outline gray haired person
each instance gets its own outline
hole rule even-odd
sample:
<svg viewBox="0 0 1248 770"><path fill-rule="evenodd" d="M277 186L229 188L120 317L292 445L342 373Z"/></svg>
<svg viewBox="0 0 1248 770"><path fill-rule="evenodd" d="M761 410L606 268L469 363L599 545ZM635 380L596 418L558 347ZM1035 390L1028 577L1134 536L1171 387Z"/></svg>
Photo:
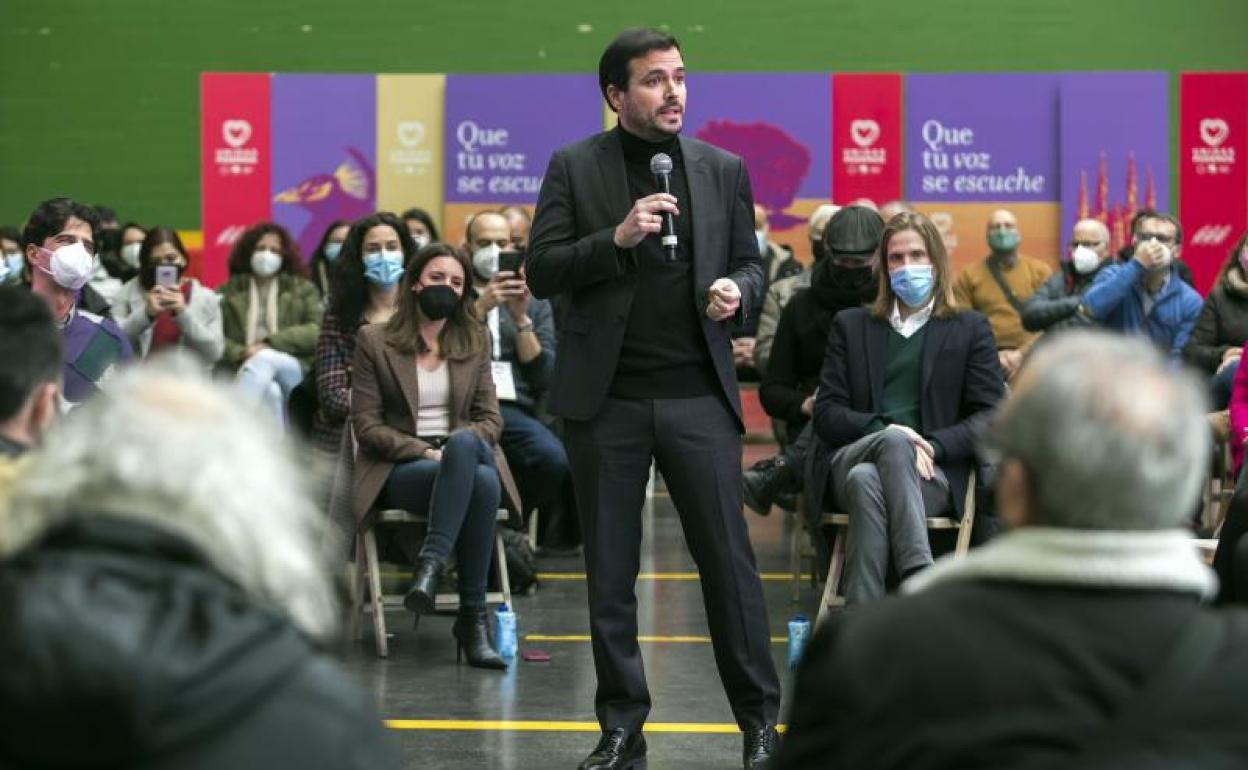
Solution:
<svg viewBox="0 0 1248 770"><path fill-rule="evenodd" d="M398 768L399 758L370 698L343 674L320 647L335 637L341 615L332 581L321 561L319 516L273 429L234 403L236 396L206 379L200 364L183 357L118 374L115 388L85 404L51 433L22 469L8 510L0 510L0 710L0 767L55 767L223 768L227 767Z"/></svg>
<svg viewBox="0 0 1248 770"><path fill-rule="evenodd" d="M1071 330L1036 352L992 424L990 442L1000 457L996 494L999 513L1013 531L961 559L945 558L903 584L903 596L864 607L828 624L814 639L798 675L789 731L778 758L777 768L1097 767L1212 768L1248 766L1248 736L1242 717L1248 683L1248 615L1201 606L1216 591L1216 580L1198 556L1184 522L1201 485L1209 449L1202 387L1186 374L1174 370L1148 342L1089 330Z"/></svg>

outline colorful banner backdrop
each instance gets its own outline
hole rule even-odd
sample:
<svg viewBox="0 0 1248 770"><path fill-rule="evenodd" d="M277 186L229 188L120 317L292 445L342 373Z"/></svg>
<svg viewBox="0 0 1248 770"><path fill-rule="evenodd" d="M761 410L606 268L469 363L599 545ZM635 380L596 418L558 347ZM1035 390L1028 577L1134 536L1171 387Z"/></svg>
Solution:
<svg viewBox="0 0 1248 770"><path fill-rule="evenodd" d="M443 240L460 243L468 217L480 210L509 204L534 205L550 157L557 148L601 131L598 109L601 99L596 78L586 75L447 75L445 91L445 208Z"/></svg>
<svg viewBox="0 0 1248 770"><path fill-rule="evenodd" d="M1197 288L1203 292L1211 287L1231 248L1248 226L1248 73L1186 73L1180 77L1180 214L1186 240L1182 257L1192 268Z"/></svg>
<svg viewBox="0 0 1248 770"><path fill-rule="evenodd" d="M377 209L399 213L413 207L423 208L436 218L440 216L443 203L443 138L445 75L377 75L376 82L377 119L376 125L377 191Z"/></svg>
<svg viewBox="0 0 1248 770"><path fill-rule="evenodd" d="M1130 241L1130 221L1138 209L1167 207L1169 198L1168 78L1165 72L1125 72L1121 73L1080 73L1063 76L1061 85L1060 150L1061 162L1062 254L1066 249L1074 222L1092 217L1106 224L1111 234L1111 248L1115 253Z"/></svg>
<svg viewBox="0 0 1248 770"><path fill-rule="evenodd" d="M755 203L766 209L771 240L791 246L799 259L809 261L808 217L817 206L830 200L831 77L823 74L697 73L688 77L688 99L683 132L743 157L749 174Z"/></svg>
<svg viewBox="0 0 1248 770"><path fill-rule="evenodd" d="M280 74L272 76L271 105L273 135L281 140L274 143L271 186L273 219L288 229L297 242L305 260L310 258L326 229L336 220L351 221L376 210L376 128L377 112L375 75L326 75Z"/></svg>
<svg viewBox="0 0 1248 770"><path fill-rule="evenodd" d="M265 74L203 73L201 77L201 195L203 242L202 258L199 265L191 267L207 285L214 286L226 280L228 254L233 244L246 228L269 216L270 141L269 76Z"/></svg>
<svg viewBox="0 0 1248 770"><path fill-rule="evenodd" d="M909 75L906 79L906 197L913 201L1002 202L1058 201L1058 156L1057 147L1059 75L1053 74L941 74L937 75Z"/></svg>
<svg viewBox="0 0 1248 770"><path fill-rule="evenodd" d="M901 117L902 79L899 74L839 74L832 77L832 188L834 201L842 206L864 197L880 205L901 198L902 146L902 128Z"/></svg>

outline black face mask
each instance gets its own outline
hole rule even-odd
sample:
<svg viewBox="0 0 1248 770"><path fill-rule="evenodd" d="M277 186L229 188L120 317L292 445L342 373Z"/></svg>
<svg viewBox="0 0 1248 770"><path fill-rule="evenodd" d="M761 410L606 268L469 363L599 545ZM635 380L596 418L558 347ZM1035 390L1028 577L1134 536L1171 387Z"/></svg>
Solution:
<svg viewBox="0 0 1248 770"><path fill-rule="evenodd" d="M451 286L444 284L425 286L417 294L417 298L421 311L428 319L436 321L449 317L460 303L460 298Z"/></svg>
<svg viewBox="0 0 1248 770"><path fill-rule="evenodd" d="M853 291L861 290L873 281L873 272L870 265L850 268L829 263L829 271L832 282L837 287Z"/></svg>

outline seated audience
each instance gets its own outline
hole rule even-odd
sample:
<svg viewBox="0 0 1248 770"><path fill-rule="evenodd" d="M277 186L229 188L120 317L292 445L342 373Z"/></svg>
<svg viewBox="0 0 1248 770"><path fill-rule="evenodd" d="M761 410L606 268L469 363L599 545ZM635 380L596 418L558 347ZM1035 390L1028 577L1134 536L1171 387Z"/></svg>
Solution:
<svg viewBox="0 0 1248 770"><path fill-rule="evenodd" d="M63 346L62 391L65 407L77 405L108 385L118 366L133 359L132 349L124 333L111 319L80 307L78 302L96 268L95 245L96 214L93 208L66 198L55 198L41 203L29 216L23 234L23 245L32 291L48 303L61 334Z"/></svg>
<svg viewBox="0 0 1248 770"><path fill-rule="evenodd" d="M135 222L128 222L120 228L119 237L120 242L116 262L108 271L122 282L127 282L138 274L140 267L140 254L143 242L147 235L147 230Z"/></svg>
<svg viewBox="0 0 1248 770"><path fill-rule="evenodd" d="M328 301L331 292L332 274L339 260L351 223L344 220L334 220L325 230L310 261L311 280L324 300Z"/></svg>
<svg viewBox="0 0 1248 770"><path fill-rule="evenodd" d="M1100 271L1108 262L1110 254L1109 244L1110 234L1105 224L1095 219L1082 219L1073 226L1067 259L1062 261L1060 270L1056 272L1030 297L1023 304L1021 318L1023 326L1028 332L1052 334L1065 329L1094 327L1095 323L1089 316L1080 311L1084 293Z"/></svg>
<svg viewBox="0 0 1248 770"><path fill-rule="evenodd" d="M775 282L797 275L803 271L803 266L794 258L790 249L768 240L768 222L766 209L760 205L754 204L755 232L762 261L764 279L763 288L764 298L768 288ZM761 380L762 372L755 364L755 347L760 318L759 314L752 314L742 322L732 324L733 355L739 381L753 382Z"/></svg>
<svg viewBox="0 0 1248 770"><path fill-rule="evenodd" d="M20 476L9 513L0 519L0 626L0 704L4 704L5 726L0 732L0 766L29 768L114 767L163 769L273 767L324 768L400 766L395 742L383 727L372 695L363 691L322 649L336 638L342 614L333 580L319 557L319 514L302 492L302 475L265 427L235 404L233 394L208 382L198 361L179 360L129 370L118 378L117 389L90 402L51 432Z"/></svg>
<svg viewBox="0 0 1248 770"><path fill-rule="evenodd" d="M823 232L822 243L827 256L813 266L810 288L797 291L782 312L773 343L769 366L759 394L763 407L771 417L785 422L788 441L779 454L760 461L743 474L746 505L760 515L766 515L780 492L799 490L810 439L799 440L813 413L814 393L822 363L832 319L843 309L859 307L874 300L879 282L872 268L884 223L875 211L864 207L846 206L832 216Z"/></svg>
<svg viewBox="0 0 1248 770"><path fill-rule="evenodd" d="M814 430L828 458L815 457L810 485L820 512L825 489L836 509L849 514L843 584L847 604L858 605L883 596L889 565L903 579L930 565L933 558L923 518L962 515L970 471L975 461L976 431L1003 394L1004 382L987 319L955 303L949 259L937 228L920 213L895 216L884 228L879 248L879 293L873 306L840 311L833 320L814 404Z"/></svg>
<svg viewBox="0 0 1248 770"><path fill-rule="evenodd" d="M1007 379L1012 378L1021 366L1026 351L1036 336L1024 328L1021 318L1023 302L1031 296L1050 278L1051 270L1047 264L1031 257L1020 254L1019 248L1022 238L1015 215L1008 210L1000 209L993 212L987 225L987 243L991 252L986 258L963 269L955 283L955 297L961 305L984 315L989 320L998 350L998 359Z"/></svg>
<svg viewBox="0 0 1248 770"><path fill-rule="evenodd" d="M527 249L532 222L532 215L527 207L518 205L508 205L498 211L506 219L511 231L511 247L522 252Z"/></svg>
<svg viewBox="0 0 1248 770"><path fill-rule="evenodd" d="M1160 353L1144 343L1095 331L1070 331L1035 352L994 422L991 441L1000 459L996 483L997 512L1013 530L961 559L946 557L902 586L905 595L832 619L815 636L797 673L793 710L775 768L807 768L1181 768L1196 770L1248 766L1248 743L1241 706L1248 675L1248 615L1202 607L1217 589L1217 581L1200 559L1184 524L1193 498L1198 497L1209 455L1202 388L1189 375L1175 371ZM1130 383L1131 398L1123 400L1123 383Z"/></svg>
<svg viewBox="0 0 1248 770"><path fill-rule="evenodd" d="M1177 252L1173 260L1174 273L1185 283L1194 288L1194 278L1190 268ZM1139 223L1144 219L1158 216L1157 212L1149 207L1138 210L1132 217L1128 230L1132 233L1137 232ZM1117 253L1117 263L1129 263L1135 257L1135 243L1131 242L1122 246Z"/></svg>
<svg viewBox="0 0 1248 770"><path fill-rule="evenodd" d="M1213 287L1205 301L1190 338L1183 352L1186 361L1212 376L1212 391L1213 407L1218 410L1226 408L1229 402L1244 343L1248 340L1248 232L1233 247Z"/></svg>
<svg viewBox="0 0 1248 770"><path fill-rule="evenodd" d="M315 287L302 276L297 247L285 229L273 223L262 223L247 230L233 246L229 259L230 279L220 288L225 344L221 365L229 372L236 372L238 385L249 401L261 406L281 424L285 424L285 405L292 391L302 380L311 367L323 312L321 299Z"/></svg>
<svg viewBox="0 0 1248 770"><path fill-rule="evenodd" d="M753 352L755 366L761 376L765 376L776 329L782 311L796 292L810 285L811 270L826 254L822 240L822 236L827 223L840 207L830 204L822 204L810 215L808 233L811 245L812 261L811 267L800 272L777 280L769 286L765 294L755 337Z"/></svg>
<svg viewBox="0 0 1248 770"><path fill-rule="evenodd" d="M485 321L490 333L496 391L503 423L500 444L519 488L524 513L538 509L543 547L548 551L565 551L577 546L579 535L568 458L561 440L538 418L538 408L546 393L555 364L556 346L553 313L549 301L532 298L528 288L522 263L518 271L499 269L500 249L516 243L505 216L488 211L479 213L468 222L466 233L467 247L471 249L475 284L481 287L475 302L476 315Z"/></svg>
<svg viewBox="0 0 1248 770"><path fill-rule="evenodd" d="M20 461L40 440L57 415L61 374L61 339L53 323L50 310L42 299L19 287L0 287L0 511L4 510L13 484L20 472Z"/></svg>
<svg viewBox="0 0 1248 770"><path fill-rule="evenodd" d="M1136 219L1133 235L1134 257L1129 263L1104 266L1085 293L1083 303L1085 311L1093 320L1108 329L1133 334L1145 335L1177 361L1188 342L1204 302L1197 292L1181 280L1176 279L1175 260L1181 251L1182 235L1178 221L1169 215L1154 212Z"/></svg>
<svg viewBox="0 0 1248 770"><path fill-rule="evenodd" d="M312 440L318 450L333 456L340 450L344 427L350 412L351 394L351 366L359 328L367 324L385 324L395 313L400 279L417 250L406 229L394 214L382 212L361 219L349 227L338 256L328 305L316 344L315 369L318 407L312 421Z"/></svg>
<svg viewBox="0 0 1248 770"><path fill-rule="evenodd" d="M415 614L432 613L438 583L453 549L458 563L460 605L453 631L458 649L473 667L506 669L489 637L485 600L487 574L492 555L495 521L501 495L500 473L507 467L496 446L502 427L491 371L488 332L471 308L471 266L467 259L445 244L430 244L413 258L400 285L398 306L387 324L365 325L360 331L353 359L351 417L358 448L352 482L352 510L359 522L379 506L429 514L428 534L415 560L415 576L403 604ZM518 507L513 485L505 484L512 508Z"/></svg>
<svg viewBox="0 0 1248 770"><path fill-rule="evenodd" d="M138 274L125 285L114 303L114 314L141 358L175 347L194 352L208 368L221 358L224 347L224 338L219 295L185 274L190 258L175 230L165 227L156 227L149 232L140 246Z"/></svg>

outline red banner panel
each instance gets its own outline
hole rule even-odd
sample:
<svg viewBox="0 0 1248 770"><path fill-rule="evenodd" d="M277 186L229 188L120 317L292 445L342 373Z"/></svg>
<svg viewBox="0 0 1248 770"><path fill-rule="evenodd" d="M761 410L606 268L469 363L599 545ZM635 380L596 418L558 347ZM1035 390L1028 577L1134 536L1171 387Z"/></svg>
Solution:
<svg viewBox="0 0 1248 770"><path fill-rule="evenodd" d="M860 198L867 198L881 204L901 197L902 151L901 99L902 95L902 78L899 73L881 74L837 74L832 77L832 193L834 202L843 205Z"/></svg>
<svg viewBox="0 0 1248 770"><path fill-rule="evenodd" d="M201 105L201 155L203 258L196 272L206 285L217 286L228 278L227 259L232 245L249 226L270 217L269 189L271 164L269 74L202 73L200 85Z"/></svg>
<svg viewBox="0 0 1248 770"><path fill-rule="evenodd" d="M1180 217L1184 232L1183 259L1192 267L1197 289L1206 294L1210 289L1231 248L1248 225L1248 73L1183 73L1180 80Z"/></svg>

